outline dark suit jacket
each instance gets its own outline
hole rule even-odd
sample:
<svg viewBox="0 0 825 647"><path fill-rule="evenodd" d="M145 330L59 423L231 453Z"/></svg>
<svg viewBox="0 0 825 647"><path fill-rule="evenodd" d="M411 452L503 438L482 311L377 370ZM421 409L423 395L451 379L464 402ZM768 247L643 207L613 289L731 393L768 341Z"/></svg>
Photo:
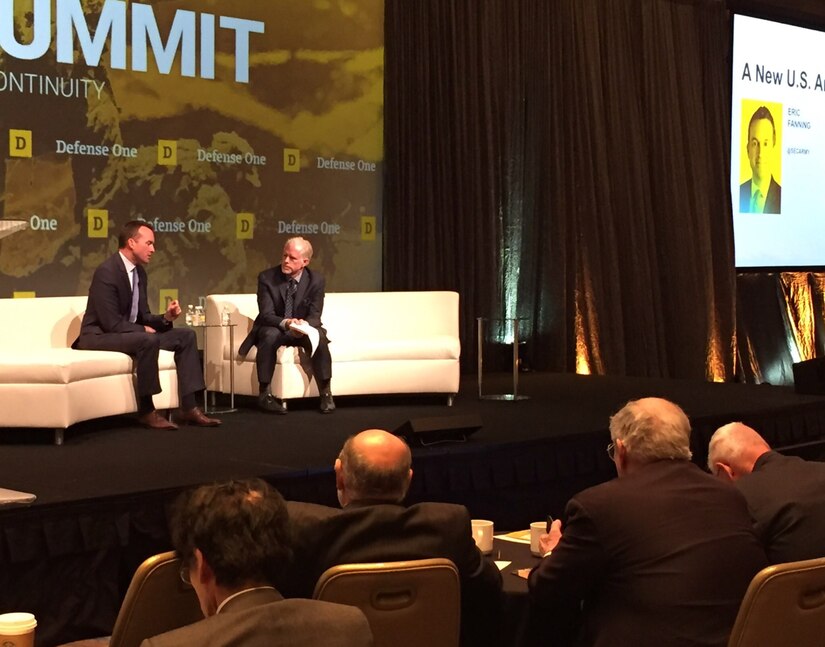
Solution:
<svg viewBox="0 0 825 647"><path fill-rule="evenodd" d="M227 603L220 613L198 622L143 641L141 647L316 647L371 647L372 635L366 618L358 608L318 601L304 600L284 600L276 590L266 589L245 593Z"/></svg>
<svg viewBox="0 0 825 647"><path fill-rule="evenodd" d="M407 507L395 504L363 502L351 504L342 509L306 503L288 502L290 524L293 529L294 567L282 589L286 595L311 596L317 579L330 566L347 563L394 561L442 557L454 562L460 574L462 599L462 644L484 645L495 643L501 598L501 575L493 563L483 558L472 537L469 513L464 506L441 503L421 503Z"/></svg>
<svg viewBox="0 0 825 647"><path fill-rule="evenodd" d="M781 213L781 187L772 177L770 183L768 193L766 197L763 213L770 214L777 214ZM751 207L752 179L740 185L740 205L739 209L740 213L751 213Z"/></svg>
<svg viewBox="0 0 825 647"><path fill-rule="evenodd" d="M279 327L284 318L285 299L289 278L282 273L280 266L276 266L260 273L258 277L257 297L259 313L254 322L250 333L240 346L239 352L242 356L248 353L252 345L256 344L259 330L263 326ZM325 295L325 282L323 276L305 267L293 302L293 317L306 320L310 325L318 329L325 340L326 337L321 321Z"/></svg>
<svg viewBox="0 0 825 647"><path fill-rule="evenodd" d="M567 519L559 545L530 575L531 598L539 609L539 617L555 646L573 642L578 629L577 644L604 647L725 646L742 598L753 576L768 563L753 531L744 498L732 487L713 478L688 461L662 460L645 466L636 472L583 491L569 501L566 512ZM570 622L583 606L580 628Z"/></svg>
<svg viewBox="0 0 825 647"><path fill-rule="evenodd" d="M87 303L81 326L80 335L111 333L144 332L144 326L149 326L160 332L172 329L172 323L166 321L162 315L151 314L147 298L148 276L143 266L137 266L139 281L139 296L137 322L129 322L132 298L132 292L128 274L120 254L116 253L107 259L95 270L89 292Z"/></svg>
<svg viewBox="0 0 825 647"><path fill-rule="evenodd" d="M752 473L737 480L736 485L745 496L756 532L766 549L771 563L778 563L816 558L825 556L825 463L806 461L798 457L786 456L772 451L764 454L757 460Z"/></svg>

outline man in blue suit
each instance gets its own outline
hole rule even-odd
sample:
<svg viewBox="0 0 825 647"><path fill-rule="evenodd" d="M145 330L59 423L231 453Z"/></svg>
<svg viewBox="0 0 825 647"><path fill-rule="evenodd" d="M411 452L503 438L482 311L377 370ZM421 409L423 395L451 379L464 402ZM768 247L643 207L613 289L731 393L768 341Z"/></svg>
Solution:
<svg viewBox="0 0 825 647"><path fill-rule="evenodd" d="M173 328L173 322L182 312L177 300L171 301L163 315L152 314L148 305L147 292L148 278L145 269L155 251L154 231L150 224L139 219L124 224L118 238L118 252L108 258L94 271L79 337L72 346L76 349L118 351L134 357L137 381L138 421L146 427L157 429L176 429L177 425L161 416L154 408L151 396L161 392L158 368L159 350L174 351L179 387L181 409L176 419L178 423L202 426L218 426L221 421L206 416L196 404L196 394L205 388L194 331L189 328Z"/></svg>
<svg viewBox="0 0 825 647"><path fill-rule="evenodd" d="M767 107L762 106L755 111L751 118L748 129L747 153L752 172L752 178L740 186L740 203L739 212L744 213L756 213L777 214L781 213L781 187L775 180L772 173L776 148L776 131L773 118Z"/></svg>

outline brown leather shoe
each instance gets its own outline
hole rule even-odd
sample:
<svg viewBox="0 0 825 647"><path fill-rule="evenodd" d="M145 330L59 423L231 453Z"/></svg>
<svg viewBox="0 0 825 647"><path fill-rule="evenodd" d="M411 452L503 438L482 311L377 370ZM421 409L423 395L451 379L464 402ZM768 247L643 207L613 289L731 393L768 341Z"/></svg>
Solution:
<svg viewBox="0 0 825 647"><path fill-rule="evenodd" d="M215 427L221 425L221 420L213 418L207 417L199 407L194 407L188 410L181 410L176 417L177 424L187 424L204 427Z"/></svg>
<svg viewBox="0 0 825 647"><path fill-rule="evenodd" d="M167 430L173 430L179 428L176 424L160 415L155 409L149 412L139 415L137 419L142 426L152 429Z"/></svg>

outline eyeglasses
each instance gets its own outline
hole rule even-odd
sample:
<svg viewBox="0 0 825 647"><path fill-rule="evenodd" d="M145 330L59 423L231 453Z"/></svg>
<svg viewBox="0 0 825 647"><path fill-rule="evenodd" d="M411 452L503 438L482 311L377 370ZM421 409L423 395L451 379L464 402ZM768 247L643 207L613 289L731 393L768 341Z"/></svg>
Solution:
<svg viewBox="0 0 825 647"><path fill-rule="evenodd" d="M615 460L615 444L616 443L612 442L607 446L606 450L609 457L611 461Z"/></svg>
<svg viewBox="0 0 825 647"><path fill-rule="evenodd" d="M191 581L190 572L189 566L185 564L182 564L179 571L179 576L181 580L184 584L191 585Z"/></svg>

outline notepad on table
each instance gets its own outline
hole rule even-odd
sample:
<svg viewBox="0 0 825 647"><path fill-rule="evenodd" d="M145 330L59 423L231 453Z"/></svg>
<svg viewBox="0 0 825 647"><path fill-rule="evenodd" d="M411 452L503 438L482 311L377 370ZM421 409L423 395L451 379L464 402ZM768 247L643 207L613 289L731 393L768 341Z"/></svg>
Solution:
<svg viewBox="0 0 825 647"><path fill-rule="evenodd" d="M0 507L11 506L22 506L29 505L36 500L36 495L30 493L3 488L0 488Z"/></svg>
<svg viewBox="0 0 825 647"><path fill-rule="evenodd" d="M506 534L496 535L496 539L500 539L517 543L530 544L530 529L525 530L515 531Z"/></svg>

